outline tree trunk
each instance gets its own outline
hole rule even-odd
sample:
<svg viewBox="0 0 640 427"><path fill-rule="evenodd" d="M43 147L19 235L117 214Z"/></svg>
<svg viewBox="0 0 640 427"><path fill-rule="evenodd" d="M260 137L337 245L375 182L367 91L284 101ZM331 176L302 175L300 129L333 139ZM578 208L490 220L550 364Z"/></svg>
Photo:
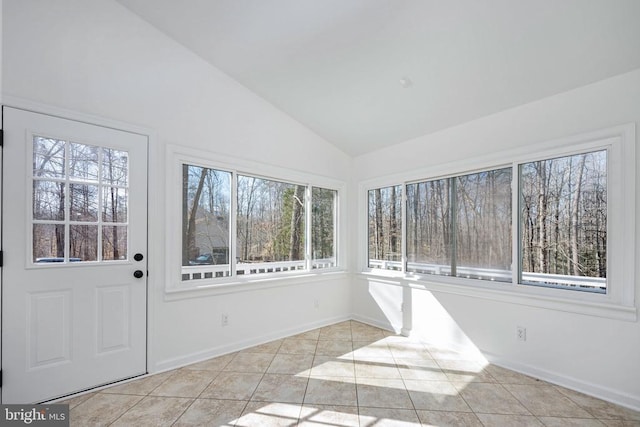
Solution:
<svg viewBox="0 0 640 427"><path fill-rule="evenodd" d="M188 260L198 255L196 252L196 216L205 180L208 170L203 167L198 181L198 185L193 199L193 203L189 212L185 239L187 246L187 266L188 264ZM183 254L183 263L184 259L185 254Z"/></svg>
<svg viewBox="0 0 640 427"><path fill-rule="evenodd" d="M390 224L389 231L390 235L389 250L390 254L397 254L397 242L398 238L397 234L398 230L398 224L396 216L396 201L397 195L395 186L391 186L391 193L390 210L391 208L390 217ZM395 255L393 259L395 261Z"/></svg>
<svg viewBox="0 0 640 427"><path fill-rule="evenodd" d="M448 185L449 180L442 180L436 184L436 195L440 212L440 221L442 233L442 246L440 249L438 256L438 263L449 261L446 259L451 256L451 239L452 237L450 231L450 202L451 192Z"/></svg>
<svg viewBox="0 0 640 427"><path fill-rule="evenodd" d="M113 222L118 222L117 214L118 202L116 194L117 190L113 187L110 188L111 210L111 218ZM112 249L113 260L118 260L120 256L119 252L118 241L118 227L114 225L112 229L113 234ZM113 179L113 164L111 156L109 156L109 178ZM105 255L103 253L103 258Z"/></svg>
<svg viewBox="0 0 640 427"><path fill-rule="evenodd" d="M571 213L572 229L573 232L571 238L572 266L572 274L576 276L582 275L579 258L578 235L580 229L579 220L579 213L580 197L582 189L582 178L586 159L586 155L582 155L581 158L577 173L578 174L574 192L572 196L572 209Z"/></svg>
<svg viewBox="0 0 640 427"><path fill-rule="evenodd" d="M251 212L253 208L253 197L255 189L255 178L247 178L251 180L251 185L247 199L247 203L245 215L245 239L243 249L243 259L248 261L249 255L249 251L251 236L252 236L250 223L251 217Z"/></svg>
<svg viewBox="0 0 640 427"><path fill-rule="evenodd" d="M565 174L559 174L560 182L556 181L556 189L557 193L555 196L553 211L553 218L554 222L553 227L553 265L550 272L554 274L569 274L562 267L560 247L562 243L560 239L561 237L561 229L560 225L561 219L561 208L560 204L562 197L562 192L565 185Z"/></svg>
<svg viewBox="0 0 640 427"><path fill-rule="evenodd" d="M375 201L375 208L376 242L376 259L384 260L384 238L383 223L382 204L382 200L381 189L374 189Z"/></svg>
<svg viewBox="0 0 640 427"><path fill-rule="evenodd" d="M419 238L419 230L422 226L422 221L420 217L419 218L420 213L419 209L420 205L420 184L412 184L413 190L412 211L413 219L412 224L413 228L412 233L412 251L408 255L412 261L418 261L419 257L420 251L418 246L420 241Z"/></svg>
<svg viewBox="0 0 640 427"><path fill-rule="evenodd" d="M55 224L56 244L56 257L62 258L64 257L65 243L64 236L65 238L65 226L62 224ZM65 194L64 192L65 186L64 182L59 184L60 191L59 218L65 218L64 208L65 202Z"/></svg>
<svg viewBox="0 0 640 427"><path fill-rule="evenodd" d="M542 161L537 163L538 193L538 219L537 223L538 239L538 271L542 273L548 273L547 232L548 199L547 176L547 161Z"/></svg>
<svg viewBox="0 0 640 427"><path fill-rule="evenodd" d="M293 261L303 259L301 258L302 226L302 214L304 203L303 204L304 194L304 186L296 186L294 192L292 199L292 209L290 233L289 261Z"/></svg>

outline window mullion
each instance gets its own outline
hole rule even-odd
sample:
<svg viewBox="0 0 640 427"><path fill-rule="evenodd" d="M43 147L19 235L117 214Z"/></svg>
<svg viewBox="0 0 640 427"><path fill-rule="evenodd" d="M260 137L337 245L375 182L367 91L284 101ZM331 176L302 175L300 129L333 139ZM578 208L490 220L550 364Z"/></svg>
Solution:
<svg viewBox="0 0 640 427"><path fill-rule="evenodd" d="M450 190L449 194L450 200L450 234L451 268L451 276L456 278L457 274L457 241L456 218L457 205L456 200L456 177L452 177L448 178L450 182Z"/></svg>
<svg viewBox="0 0 640 427"><path fill-rule="evenodd" d="M515 285L519 284L521 276L521 243L522 239L521 216L521 196L521 188L520 169L518 164L515 161L512 166L512 192L511 196L512 212L512 261L511 265L512 275L512 284Z"/></svg>
<svg viewBox="0 0 640 427"><path fill-rule="evenodd" d="M98 192L98 229L97 260L99 261L103 261L103 228L104 227L103 222L102 213L104 208L103 203L104 203L103 196L103 166L104 154L102 149L98 149L98 186L97 184ZM129 258L130 250L128 241L127 244L127 258ZM129 222L129 218L127 216L127 223ZM114 218L111 220L115 222ZM115 241L114 244L118 244Z"/></svg>
<svg viewBox="0 0 640 427"><path fill-rule="evenodd" d="M404 274L407 270L407 197L406 184L403 184L401 192L402 196L401 197L402 202L401 205L401 258L402 262L401 265L401 270Z"/></svg>
<svg viewBox="0 0 640 427"><path fill-rule="evenodd" d="M64 226L64 263L69 262L70 256L70 221L71 197L70 190L71 192L70 181L70 170L69 172L70 164L70 142L65 142L64 163L65 163L64 170L65 185L64 216L65 225Z"/></svg>
<svg viewBox="0 0 640 427"><path fill-rule="evenodd" d="M335 193L333 200L332 213L333 211L333 256L334 260L333 263L333 267L336 267L342 264L338 261L340 255L339 251L341 247L339 244L339 233L338 228L343 226L339 222L340 212L339 214L340 203L338 198L342 196L338 193Z"/></svg>
<svg viewBox="0 0 640 427"><path fill-rule="evenodd" d="M312 265L312 190L310 185L305 186L305 242L304 246L305 254L305 267L307 271L311 271L313 266Z"/></svg>
<svg viewBox="0 0 640 427"><path fill-rule="evenodd" d="M230 198L229 221L230 224L229 229L229 256L230 270L229 275L232 277L237 276L236 268L237 266L237 230L238 188L237 184L238 176L237 172L235 171L231 173L231 194Z"/></svg>

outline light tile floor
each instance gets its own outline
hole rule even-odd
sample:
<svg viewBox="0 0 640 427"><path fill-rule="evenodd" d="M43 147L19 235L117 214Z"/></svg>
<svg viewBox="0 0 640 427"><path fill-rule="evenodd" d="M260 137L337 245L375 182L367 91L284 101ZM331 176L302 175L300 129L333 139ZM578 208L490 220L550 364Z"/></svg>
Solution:
<svg viewBox="0 0 640 427"><path fill-rule="evenodd" d="M244 427L285 426L325 427L348 426L581 426L640 427L640 413L492 365L486 365L472 357L445 349L430 347L359 322L347 321L202 362L179 369L114 386L99 392L82 395L69 400L72 426L240 426Z"/></svg>

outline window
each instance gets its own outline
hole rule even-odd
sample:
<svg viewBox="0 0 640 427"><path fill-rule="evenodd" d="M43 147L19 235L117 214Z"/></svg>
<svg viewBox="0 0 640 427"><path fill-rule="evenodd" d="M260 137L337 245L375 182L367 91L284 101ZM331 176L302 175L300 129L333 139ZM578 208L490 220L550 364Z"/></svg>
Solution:
<svg viewBox="0 0 640 427"><path fill-rule="evenodd" d="M231 172L222 171L193 165L182 164L183 179L182 228L182 267L190 267L182 274L183 280L206 279L217 277L227 277L231 274L230 253L231 179Z"/></svg>
<svg viewBox="0 0 640 427"><path fill-rule="evenodd" d="M457 276L471 278L500 281L511 281L512 235L511 185L512 181L512 168L501 168L454 178L456 199L455 219L456 251L456 260Z"/></svg>
<svg viewBox="0 0 640 427"><path fill-rule="evenodd" d="M305 269L305 194L306 190L304 186L241 175L238 177L237 194L238 199L236 254L238 261L237 274L250 274Z"/></svg>
<svg viewBox="0 0 640 427"><path fill-rule="evenodd" d="M368 222L369 226L368 241L368 267L394 270L401 270L402 252L402 240L401 236L402 230L401 208L402 188L400 185L376 189L368 191Z"/></svg>
<svg viewBox="0 0 640 427"><path fill-rule="evenodd" d="M118 150L39 136L33 136L32 189L32 262L41 265L52 263L113 261L126 260L128 256L128 168L129 158L127 152Z"/></svg>
<svg viewBox="0 0 640 427"><path fill-rule="evenodd" d="M265 178L235 171L209 167L192 161L178 160L174 176L180 174L181 220L181 232L175 236L181 246L180 280L182 284L192 283L194 287L209 283L225 283L234 278L248 278L255 275L328 269L339 266L336 255L338 190Z"/></svg>
<svg viewBox="0 0 640 427"><path fill-rule="evenodd" d="M446 168L442 167L433 179L413 180L402 184L365 187L367 199L367 266L370 271L393 270L410 275L412 279L428 279L433 286L464 285L472 293L481 288L533 295L541 297L570 296L572 300L614 304L631 317L634 300L634 240L627 237L635 228L635 138L632 126L616 128L536 146L537 152L525 148L483 159L486 167L478 171L444 175ZM490 168L491 158L506 166Z"/></svg>
<svg viewBox="0 0 640 427"><path fill-rule="evenodd" d="M519 259L518 283L606 293L607 225L607 150L592 152L517 164L515 166L420 182L406 184L406 273L447 276L503 282L513 282L512 255L513 229L520 231L518 246ZM369 268L401 270L401 250L400 185L369 190ZM513 227L511 186L514 167L518 170L520 193L518 199L519 227Z"/></svg>
<svg viewBox="0 0 640 427"><path fill-rule="evenodd" d="M313 187L311 204L312 214L311 232L312 246L312 269L320 269L334 267L337 265L335 242L336 242L335 225L336 217L337 191L323 188Z"/></svg>
<svg viewBox="0 0 640 427"><path fill-rule="evenodd" d="M407 272L429 274L511 282L511 168L504 168L454 177L411 184L407 184Z"/></svg>
<svg viewBox="0 0 640 427"><path fill-rule="evenodd" d="M607 150L593 152L526 163L519 165L521 195L520 200L521 283L526 284L572 288L602 293L606 293L607 261Z"/></svg>

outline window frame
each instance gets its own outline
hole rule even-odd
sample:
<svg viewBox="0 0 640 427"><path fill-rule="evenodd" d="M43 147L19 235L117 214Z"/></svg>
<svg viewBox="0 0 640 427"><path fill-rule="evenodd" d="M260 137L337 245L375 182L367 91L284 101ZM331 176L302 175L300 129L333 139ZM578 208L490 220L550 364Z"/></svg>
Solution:
<svg viewBox="0 0 640 427"><path fill-rule="evenodd" d="M122 147L116 147L104 144L97 141L85 141L81 142L64 136L58 136L52 133L29 132L27 137L32 143L26 144L27 174L26 212L28 212L26 234L28 240L25 269L80 268L88 266L103 266L132 263L129 235L130 214L129 209L130 173L130 160L127 156L127 184L108 184L103 176L103 162L104 150L125 151L129 157L129 151ZM55 220L49 219L35 219L33 210L34 186L35 182L52 182L64 184L64 218ZM55 140L64 143L63 154L64 171L63 176L53 177L37 177L33 168L35 152L33 144L36 138ZM41 258L62 258L61 261L39 263L34 259L33 230L33 225L62 225L64 229L64 257L50 256ZM72 187L74 185L96 186L97 192L96 220L87 221L71 220ZM84 179L71 175L70 169L71 149L71 144L81 145L87 147L92 147L98 150L97 158L98 168L95 180ZM93 226L97 227L96 250L96 260L76 261L78 258L71 255L71 230L72 226ZM127 221L106 221L103 217L103 190L109 188L123 189L127 191ZM104 259L103 234L105 229L112 226L126 227L126 258L120 259Z"/></svg>
<svg viewBox="0 0 640 427"><path fill-rule="evenodd" d="M512 235L512 248L517 242L517 246L513 252L513 261L512 265L517 267L516 271L512 270L514 283L524 286L530 286L598 294L605 295L610 293L609 249L610 241L607 237L607 266L606 289L604 293L593 290L583 290L573 289L559 285L537 283L525 283L521 276L525 273L522 266L523 260L523 249L521 245L522 231L522 197L521 166L527 163L550 160L583 154L606 151L607 160L606 166L607 170L607 233L609 237L612 211L609 196L611 188L610 181L610 158L613 144L607 144L599 148L596 146L590 149L590 145L585 145L584 149L576 150L572 150L565 154L556 155L554 151L552 155L534 160L521 161L513 163L513 172L515 175L512 182L512 207L518 210L516 227ZM613 141L613 139L608 138L600 142Z"/></svg>
<svg viewBox="0 0 640 427"><path fill-rule="evenodd" d="M392 185L380 187L375 187L368 190L366 195L367 211L367 246L366 255L367 259L366 264L367 268L373 270L398 271L405 271L406 265L406 246L402 243L406 241L406 227L404 226L406 219L406 185L398 184L396 185ZM400 236L400 259L401 267L400 269L394 268L387 268L377 269L370 266L371 243L369 238L370 236L368 226L370 219L370 213L368 209L370 205L370 192L377 189L383 190L392 188L393 187L400 187ZM383 261L383 265L387 265L386 260L380 260ZM389 261L392 263L396 263L399 261Z"/></svg>
<svg viewBox="0 0 640 427"><path fill-rule="evenodd" d="M337 189L323 187L318 185L311 185L306 188L310 198L309 209L305 210L306 231L306 235L310 237L305 241L305 246L309 254L310 270L313 271L322 271L328 269L334 269L340 267L338 248L338 206L339 193ZM313 235L313 188L321 190L330 191L335 193L333 201L333 230L332 234L333 240L333 259L335 259L335 266L329 267L315 268L314 264L316 260L321 260L321 258L314 258Z"/></svg>
<svg viewBox="0 0 640 427"><path fill-rule="evenodd" d="M480 169L469 172L451 174L434 178L415 180L404 182L403 189L405 196L407 195L407 187L410 185L417 185L435 181L450 180L449 189L452 204L448 210L454 209L457 204L457 197L456 188L458 187L457 180L462 177L507 169L512 169L512 165L502 165L498 166ZM457 215L451 212L451 227L453 231L452 237L453 247L448 249L452 252L448 254L451 258L450 263L452 270L456 269L459 265L459 260L456 241L457 237ZM418 277L433 277L431 276L461 278L461 276L454 276L434 274L428 274L406 271L409 262L407 254L407 258L403 265L404 271L408 274ZM405 211L408 207L408 197L405 197L404 204ZM403 246L406 253L409 248L406 242ZM513 192L513 180L510 187L511 194ZM409 223L408 217L409 215L407 210L407 232ZM477 280L487 281L487 279L472 279Z"/></svg>
<svg viewBox="0 0 640 427"><path fill-rule="evenodd" d="M166 233L167 237L166 264L166 279L165 294L176 294L195 291L207 291L216 293L240 290L245 286L254 287L257 282L271 284L284 280L304 277L307 282L311 278L346 271L346 260L344 256L345 237L342 231L346 213L342 206L346 187L345 183L319 176L246 160L242 160L211 152L174 145L167 145L166 156L166 186L167 190L166 205ZM305 269L301 270L243 275L236 274L237 212L237 179L239 175L303 186L305 187ZM184 164L192 165L231 173L230 230L230 276L184 281L181 274L182 260L182 168ZM332 267L313 269L311 255L311 239L307 237L310 230L311 209L310 208L312 187L334 190L336 194L334 210L334 248L336 255L336 265Z"/></svg>
<svg viewBox="0 0 640 427"><path fill-rule="evenodd" d="M229 229L227 237L230 246L227 249L229 256L229 266L228 275L223 277L231 277L232 273L235 269L236 261L235 254L236 248L230 244L235 241L232 234L232 231L236 221L236 215L230 215L236 211L237 197L233 197L235 192L237 180L234 179L234 172L229 170L204 166L190 162L180 162L181 167L190 166L200 167L206 169L217 170L217 171L229 174L229 193L230 197L229 204L229 210L230 214L229 223ZM184 237L181 232L180 239L181 250L180 251L181 257L180 268L184 267L182 264L183 248L183 239ZM181 209L180 216L180 222L182 226L184 223L183 212ZM181 206L184 195L181 189ZM211 279L218 281L221 278L213 277ZM186 282L181 277L180 282L182 283Z"/></svg>
<svg viewBox="0 0 640 427"><path fill-rule="evenodd" d="M363 223L359 228L359 258L360 274L400 279L408 286L520 304L595 315L634 321L637 317L635 303L635 241L624 236L635 235L635 187L636 183L635 160L635 124L629 124L535 144L525 147L482 156L475 159L455 162L364 181L359 184L359 218ZM556 287L546 287L519 283L520 259L520 247L519 164L594 151L607 149L607 290L605 294L579 291ZM512 282L495 282L457 277L415 274L406 271L406 185L421 182L470 174L505 167L512 167ZM368 267L367 237L368 225L367 195L370 190L401 184L403 191L403 243L403 262L401 271L383 270Z"/></svg>

